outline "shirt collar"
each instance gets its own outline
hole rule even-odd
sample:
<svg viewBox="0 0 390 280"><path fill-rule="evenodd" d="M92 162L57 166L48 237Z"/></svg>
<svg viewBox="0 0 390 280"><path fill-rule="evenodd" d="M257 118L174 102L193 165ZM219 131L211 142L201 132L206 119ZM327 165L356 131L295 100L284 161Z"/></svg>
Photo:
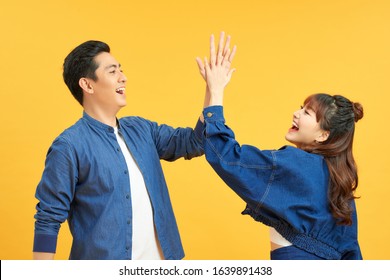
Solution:
<svg viewBox="0 0 390 280"><path fill-rule="evenodd" d="M113 127L103 123L95 119L90 116L84 111L83 112L83 118L87 123L100 129L111 133L114 133L114 129ZM120 128L120 127L118 119L117 118L117 124L119 130Z"/></svg>

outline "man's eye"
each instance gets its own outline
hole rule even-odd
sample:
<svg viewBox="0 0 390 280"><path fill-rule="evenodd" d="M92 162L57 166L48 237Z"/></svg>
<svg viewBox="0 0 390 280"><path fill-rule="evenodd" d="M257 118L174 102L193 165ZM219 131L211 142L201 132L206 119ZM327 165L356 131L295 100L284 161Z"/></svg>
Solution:
<svg viewBox="0 0 390 280"><path fill-rule="evenodd" d="M112 71L108 72L114 74L116 73L116 70L114 70Z"/></svg>

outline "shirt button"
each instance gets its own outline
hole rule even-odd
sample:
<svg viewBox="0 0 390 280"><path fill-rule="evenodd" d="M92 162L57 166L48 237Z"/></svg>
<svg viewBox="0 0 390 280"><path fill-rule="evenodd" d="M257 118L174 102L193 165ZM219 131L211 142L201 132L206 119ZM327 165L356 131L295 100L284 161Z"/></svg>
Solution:
<svg viewBox="0 0 390 280"><path fill-rule="evenodd" d="M129 199L130 195L128 193L126 196L126 199Z"/></svg>
<svg viewBox="0 0 390 280"><path fill-rule="evenodd" d="M129 220L127 220L127 224L130 224L132 222Z"/></svg>
<svg viewBox="0 0 390 280"><path fill-rule="evenodd" d="M213 113L209 112L207 113L207 117L209 117L209 118L213 116Z"/></svg>
<svg viewBox="0 0 390 280"><path fill-rule="evenodd" d="M124 174L127 174L128 173L126 169L124 172Z"/></svg>
<svg viewBox="0 0 390 280"><path fill-rule="evenodd" d="M119 152L120 150L120 148L115 149Z"/></svg>

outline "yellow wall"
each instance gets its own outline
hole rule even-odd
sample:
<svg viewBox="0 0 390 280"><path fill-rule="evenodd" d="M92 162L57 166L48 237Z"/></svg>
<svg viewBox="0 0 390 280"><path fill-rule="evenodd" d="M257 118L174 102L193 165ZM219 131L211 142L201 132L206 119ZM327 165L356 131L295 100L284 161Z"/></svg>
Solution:
<svg viewBox="0 0 390 280"><path fill-rule="evenodd" d="M363 104L366 115L358 124L355 141L355 154L360 174L360 184L358 189L359 237L363 254L366 259L390 259L389 178L390 171L388 143L389 136L387 119L390 99L390 2L386 0L290 0L268 1L264 0L130 1L73 0L61 1L12 1L0 0L0 119L2 124L0 142L0 222L0 259L31 259L35 206L34 192L43 170L46 151L55 137L81 116L81 108L69 93L62 80L62 62L67 53L78 44L90 39L104 40L111 45L113 55L120 61L128 78L128 104L119 115L140 115L149 119L175 126L194 126L203 104L204 84L198 73L195 57L208 55L208 35L223 30L230 34L238 49L234 65L237 69L227 90L225 102L227 122L235 131L239 141L263 148L277 148L285 144L284 135L291 123L292 113L308 94L319 92L344 95ZM180 160L174 163L163 163L186 254L186 259L268 259L268 232L266 227L241 214L244 204L214 173L202 157L189 161ZM72 239L65 223L60 232L56 259L67 259Z"/></svg>

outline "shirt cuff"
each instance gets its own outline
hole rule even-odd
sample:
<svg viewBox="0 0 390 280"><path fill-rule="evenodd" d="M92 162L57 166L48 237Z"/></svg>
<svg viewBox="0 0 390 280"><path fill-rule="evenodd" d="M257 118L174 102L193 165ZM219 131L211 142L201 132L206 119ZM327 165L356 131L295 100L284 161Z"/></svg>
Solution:
<svg viewBox="0 0 390 280"><path fill-rule="evenodd" d="M33 252L41 252L54 253L56 252L57 240L57 236L55 235L41 234L35 234L34 239L34 243Z"/></svg>
<svg viewBox="0 0 390 280"><path fill-rule="evenodd" d="M204 119L206 123L209 122L225 122L223 111L223 106L219 106L219 105L217 106L211 106L204 108L203 113Z"/></svg>

